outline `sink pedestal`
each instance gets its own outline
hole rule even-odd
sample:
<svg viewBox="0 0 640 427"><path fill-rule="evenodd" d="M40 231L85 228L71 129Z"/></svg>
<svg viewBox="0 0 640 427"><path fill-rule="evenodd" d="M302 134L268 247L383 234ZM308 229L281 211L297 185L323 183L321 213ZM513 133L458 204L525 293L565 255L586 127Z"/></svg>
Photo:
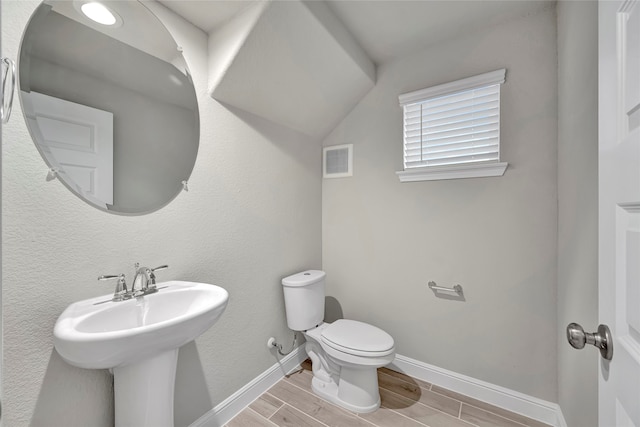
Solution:
<svg viewBox="0 0 640 427"><path fill-rule="evenodd" d="M113 368L114 380L115 414L115 427L174 427L174 398L175 380L178 352L176 348L158 354L135 363Z"/></svg>

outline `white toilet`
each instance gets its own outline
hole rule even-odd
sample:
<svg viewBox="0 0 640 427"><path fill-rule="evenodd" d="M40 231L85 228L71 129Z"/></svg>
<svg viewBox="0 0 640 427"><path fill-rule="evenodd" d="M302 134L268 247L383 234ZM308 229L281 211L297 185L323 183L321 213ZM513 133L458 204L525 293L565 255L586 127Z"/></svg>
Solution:
<svg viewBox="0 0 640 427"><path fill-rule="evenodd" d="M313 377L312 386L314 393L327 400L354 412L363 413L375 411L380 405L380 398L378 389L377 368L387 365L395 359L395 347L393 338L383 330L369 324L352 320L341 319L331 323L324 323L325 291L325 272L316 270L308 270L282 279L284 293L287 322L290 329L303 332L306 339L305 349L312 362Z"/></svg>

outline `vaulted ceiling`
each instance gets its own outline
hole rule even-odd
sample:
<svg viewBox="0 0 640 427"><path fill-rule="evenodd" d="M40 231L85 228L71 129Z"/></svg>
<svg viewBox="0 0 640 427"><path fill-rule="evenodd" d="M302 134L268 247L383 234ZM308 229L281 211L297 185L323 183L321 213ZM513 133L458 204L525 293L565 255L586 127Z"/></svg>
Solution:
<svg viewBox="0 0 640 427"><path fill-rule="evenodd" d="M509 1L477 0L406 1L402 0L327 0L323 1L247 0L158 0L163 4L209 34L209 93L217 101L322 140L376 84L376 66L413 53L446 39L474 32L526 14L535 13L554 2L548 1L513 0Z"/></svg>
<svg viewBox="0 0 640 427"><path fill-rule="evenodd" d="M535 12L541 8L555 2L551 0L513 0L509 1L483 0L328 0L327 4L340 21L345 25L373 61L377 64L417 51L430 45L462 33L471 32L487 26L498 24L513 18ZM260 0L158 0L164 5L208 33L215 29L246 8Z"/></svg>

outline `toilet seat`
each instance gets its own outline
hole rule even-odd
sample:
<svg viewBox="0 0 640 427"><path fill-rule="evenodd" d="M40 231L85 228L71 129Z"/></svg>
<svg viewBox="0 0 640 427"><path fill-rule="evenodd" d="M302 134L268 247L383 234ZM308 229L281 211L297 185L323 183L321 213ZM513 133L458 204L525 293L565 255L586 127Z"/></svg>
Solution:
<svg viewBox="0 0 640 427"><path fill-rule="evenodd" d="M321 330L321 342L333 349L347 354L365 357L381 357L389 355L395 351L393 338L383 330L369 324L357 321L344 319L339 319Z"/></svg>

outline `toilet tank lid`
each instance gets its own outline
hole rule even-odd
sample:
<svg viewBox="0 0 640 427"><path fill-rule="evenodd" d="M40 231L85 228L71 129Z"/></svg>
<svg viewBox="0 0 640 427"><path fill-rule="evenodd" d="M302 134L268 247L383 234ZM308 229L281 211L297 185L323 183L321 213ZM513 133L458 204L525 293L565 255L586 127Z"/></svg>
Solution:
<svg viewBox="0 0 640 427"><path fill-rule="evenodd" d="M323 280L326 275L324 271L316 270L308 270L283 278L282 281L282 285L289 287L297 287L308 286Z"/></svg>

